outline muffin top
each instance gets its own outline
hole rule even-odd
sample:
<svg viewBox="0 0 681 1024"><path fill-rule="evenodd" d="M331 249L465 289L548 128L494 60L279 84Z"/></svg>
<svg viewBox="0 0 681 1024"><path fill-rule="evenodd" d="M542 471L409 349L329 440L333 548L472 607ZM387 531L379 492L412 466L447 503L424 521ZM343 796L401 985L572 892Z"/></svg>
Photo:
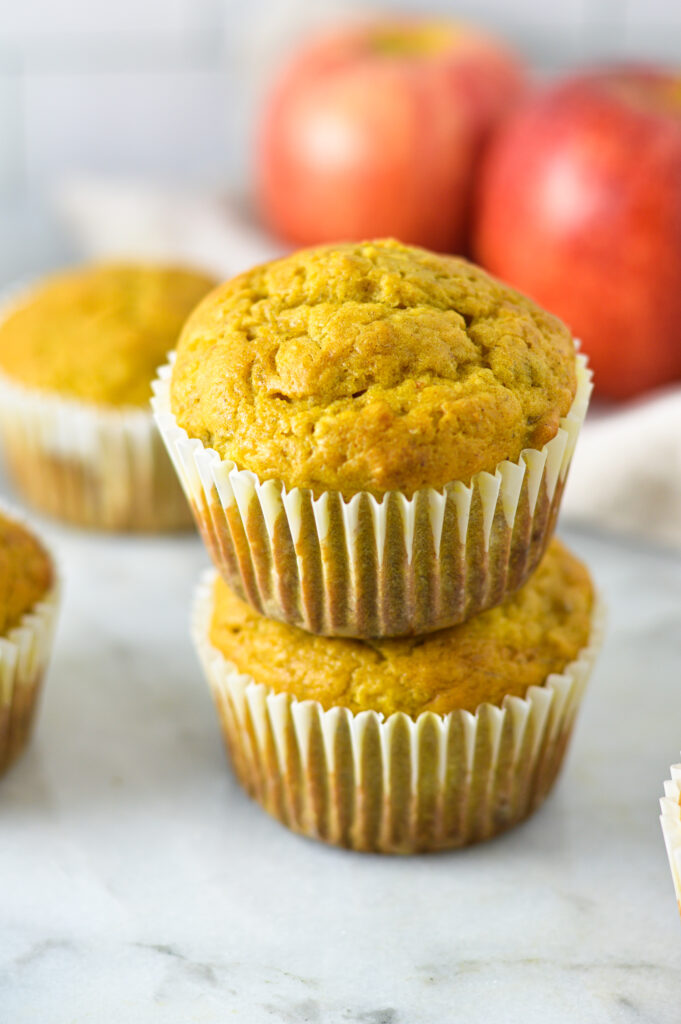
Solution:
<svg viewBox="0 0 681 1024"><path fill-rule="evenodd" d="M180 268L114 264L79 268L56 274L27 294L16 309L0 325L0 370L28 386L51 391L71 398L113 406L147 406L151 395L151 382L159 365L166 360L167 352L174 347L183 324L190 312L217 282L203 274Z"/></svg>
<svg viewBox="0 0 681 1024"><path fill-rule="evenodd" d="M555 539L530 582L500 605L458 625L425 636L371 641L321 637L263 617L233 594L220 578L216 579L210 641L237 669L275 692L286 692L301 700L318 700L325 709L341 705L356 713L370 709L388 715L400 711L414 717L426 710L444 715L457 708L473 712L483 701L499 705L506 694L523 697L530 685L542 685L549 674L562 672L588 642L594 591L586 568Z"/></svg>
<svg viewBox="0 0 681 1024"><path fill-rule="evenodd" d="M0 513L0 637L6 636L9 631L20 623L22 617L34 607L47 593L54 581L54 572L51 559L36 538L23 527Z"/></svg>
<svg viewBox="0 0 681 1024"><path fill-rule="evenodd" d="M467 261L385 240L308 249L249 271L215 290L195 311L182 332L171 382L171 410L187 433L259 477L281 479L288 488L333 489L349 496L363 489L379 495L394 489L410 494L425 485L439 488L453 480L469 481L480 470L493 471L502 459L516 460L524 447L540 447L557 433L560 418L569 411L577 386L573 338L563 323Z"/></svg>

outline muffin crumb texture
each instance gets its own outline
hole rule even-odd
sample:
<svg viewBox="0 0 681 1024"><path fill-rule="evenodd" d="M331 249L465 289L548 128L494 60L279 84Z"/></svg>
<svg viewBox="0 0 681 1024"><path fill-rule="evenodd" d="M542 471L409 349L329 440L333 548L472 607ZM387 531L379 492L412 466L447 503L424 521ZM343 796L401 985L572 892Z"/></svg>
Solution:
<svg viewBox="0 0 681 1024"><path fill-rule="evenodd" d="M0 514L0 637L4 637L13 628L18 625L25 614L31 611L40 600L45 597L53 583L53 570L51 560L37 539L19 524Z"/></svg>
<svg viewBox="0 0 681 1024"><path fill-rule="evenodd" d="M168 351L174 348L185 319L216 282L209 276L181 268L114 264L79 268L54 275L27 294L12 313L0 325L0 371L28 387L54 392L64 397L117 407L146 407L151 397L151 382L159 365L165 361Z"/></svg>
<svg viewBox="0 0 681 1024"><path fill-rule="evenodd" d="M567 327L527 299L463 259L438 255L389 240L310 249L256 268L217 289L195 310L182 333L172 378L171 399L174 415L188 434L261 478L280 478L288 488L335 489L348 496L363 489L379 495L395 489L411 495L418 488L469 480L477 471L493 471L502 459L516 460L525 447L539 448L557 434L560 418L569 411L576 389L575 347Z"/></svg>
<svg viewBox="0 0 681 1024"><path fill-rule="evenodd" d="M473 712L483 702L500 705L506 695L524 697L529 686L542 686L551 673L561 673L589 642L594 593L587 569L555 538L532 579L503 604L462 624L420 637L369 641L314 636L299 629L262 617L232 593L220 577L216 579L210 641L236 669L275 692L287 692L299 700L316 700L326 709L342 705L355 713L371 709L386 715L401 711L413 717L427 710L443 715L460 708Z"/></svg>

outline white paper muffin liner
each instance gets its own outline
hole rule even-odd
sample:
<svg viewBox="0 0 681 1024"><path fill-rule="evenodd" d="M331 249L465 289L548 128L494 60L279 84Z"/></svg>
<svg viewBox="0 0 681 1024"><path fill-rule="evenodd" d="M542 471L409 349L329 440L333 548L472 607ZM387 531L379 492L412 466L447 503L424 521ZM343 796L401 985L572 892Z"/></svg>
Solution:
<svg viewBox="0 0 681 1024"><path fill-rule="evenodd" d="M40 511L77 525L114 530L152 531L188 528L193 519L149 410L108 408L28 387L0 372L0 438L8 471L19 495ZM31 291L25 286L4 297L0 318L6 317Z"/></svg>
<svg viewBox="0 0 681 1024"><path fill-rule="evenodd" d="M660 802L662 811L660 819L669 861L678 905L681 913L681 763L671 767L671 779L664 783L664 796Z"/></svg>
<svg viewBox="0 0 681 1024"><path fill-rule="evenodd" d="M594 606L589 643L563 673L550 675L542 687L530 687L525 698L506 697L501 707L482 703L474 714L461 710L443 716L426 711L414 719L400 712L385 718L374 710L355 714L341 706L325 711L317 701L300 701L287 694L277 694L238 671L210 642L215 572L209 571L199 585L193 610L192 629L194 642L214 697L226 743L236 773L244 788L265 810L293 830L312 838L361 851L405 853L446 849L487 839L522 821L538 807L551 788L562 764L582 696L602 641L604 610L598 598Z"/></svg>
<svg viewBox="0 0 681 1024"><path fill-rule="evenodd" d="M364 491L345 501L339 492L327 491L316 497L308 488L287 490L280 480L262 480L186 434L170 410L170 382L173 358L158 372L152 403L156 419L213 561L229 585L261 613L318 634L362 637L418 634L453 625L499 603L529 577L538 564L553 532L564 484L593 385L584 355L577 355L577 394L555 437L540 450L524 449L517 462L501 461L494 474L479 472L469 485L453 481L440 491L425 487L410 498L392 491L379 500Z"/></svg>
<svg viewBox="0 0 681 1024"><path fill-rule="evenodd" d="M55 582L46 595L21 619L20 623L4 636L0 636L0 772L4 772L16 759L24 749L31 735L43 678L52 650L54 633L60 601L60 586L57 570L53 563ZM20 516L0 502L0 513L35 533ZM49 551L41 537L37 535L42 546L49 556Z"/></svg>

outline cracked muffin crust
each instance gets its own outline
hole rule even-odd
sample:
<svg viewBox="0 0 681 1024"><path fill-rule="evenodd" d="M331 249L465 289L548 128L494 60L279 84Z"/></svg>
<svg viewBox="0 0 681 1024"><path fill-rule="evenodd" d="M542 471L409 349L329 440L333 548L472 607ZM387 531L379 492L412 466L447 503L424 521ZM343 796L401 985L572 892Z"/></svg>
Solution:
<svg viewBox="0 0 681 1024"><path fill-rule="evenodd" d="M483 702L500 705L506 695L524 697L529 686L542 686L551 673L561 673L589 642L594 592L587 568L554 538L536 573L525 586L500 605L456 626L423 636L370 641L316 636L260 615L236 596L218 576L215 582L210 642L240 672L278 693L285 692L300 700L316 700L325 708L345 706L355 714L368 709L388 715L400 711L414 717L427 710L442 715L459 708L473 712Z"/></svg>
<svg viewBox="0 0 681 1024"><path fill-rule="evenodd" d="M478 471L493 471L502 459L516 460L525 447L541 448L558 430L560 418L568 413L576 390L575 348L567 327L527 299L463 259L439 255L390 240L313 248L256 268L223 285L204 300L187 322L180 338L171 386L172 411L187 434L261 477L281 479L288 488L335 489L347 497L363 489L378 496L395 489L408 495L425 486L439 488L456 479L467 483Z"/></svg>
<svg viewBox="0 0 681 1024"><path fill-rule="evenodd" d="M78 268L55 274L30 291L0 325L0 369L12 379L29 387L54 392L64 397L116 407L147 407L150 397L152 376L176 342L186 317L216 282L206 275L182 268L132 264L104 264Z"/></svg>

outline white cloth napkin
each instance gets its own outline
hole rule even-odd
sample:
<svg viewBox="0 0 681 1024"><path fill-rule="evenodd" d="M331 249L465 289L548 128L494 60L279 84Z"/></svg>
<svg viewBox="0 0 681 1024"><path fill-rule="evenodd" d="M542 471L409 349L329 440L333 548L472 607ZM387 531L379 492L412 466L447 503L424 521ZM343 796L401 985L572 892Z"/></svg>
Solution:
<svg viewBox="0 0 681 1024"><path fill-rule="evenodd" d="M155 185L91 179L68 182L57 192L56 205L67 227L87 258L129 257L190 262L225 278L286 251L286 247L263 232L249 215L245 204L234 197L159 187ZM564 518L588 523L681 548L681 387L626 406L592 409L584 427L573 462L563 504Z"/></svg>
<svg viewBox="0 0 681 1024"><path fill-rule="evenodd" d="M677 387L623 407L607 411L595 409L589 414L577 446L562 506L565 517L596 524L681 548L681 388Z"/></svg>

